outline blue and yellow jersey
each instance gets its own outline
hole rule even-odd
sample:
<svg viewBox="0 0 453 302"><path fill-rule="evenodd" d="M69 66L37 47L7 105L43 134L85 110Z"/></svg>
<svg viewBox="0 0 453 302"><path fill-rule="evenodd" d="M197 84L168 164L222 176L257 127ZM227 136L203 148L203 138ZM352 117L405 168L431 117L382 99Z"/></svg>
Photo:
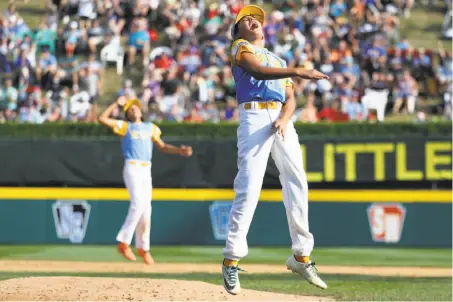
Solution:
<svg viewBox="0 0 453 302"><path fill-rule="evenodd" d="M294 85L291 78L276 80L258 80L254 78L241 67L237 64L244 53L250 53L256 56L256 57L262 66L281 68L286 68L287 66L285 61L265 48L255 46L243 39L238 39L232 43L230 54L230 64L231 62L233 76L236 84L236 94L238 103L248 102L253 100L256 101L278 101L284 103L286 100L286 87Z"/></svg>
<svg viewBox="0 0 453 302"><path fill-rule="evenodd" d="M117 120L113 129L114 132L123 138L121 140L123 157L127 160L151 161L153 148L153 141L160 138L161 131L154 123L132 123L125 121Z"/></svg>

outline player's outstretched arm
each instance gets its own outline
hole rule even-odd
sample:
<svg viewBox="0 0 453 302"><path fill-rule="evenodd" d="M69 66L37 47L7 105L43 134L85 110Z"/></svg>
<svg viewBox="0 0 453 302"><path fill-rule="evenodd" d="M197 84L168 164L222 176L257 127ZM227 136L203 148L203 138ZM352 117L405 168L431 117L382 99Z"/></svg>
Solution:
<svg viewBox="0 0 453 302"><path fill-rule="evenodd" d="M305 79L314 79L312 80L328 79L328 76L314 69L308 70L301 68L278 68L272 67L262 66L254 54L250 53L242 53L240 60L238 61L238 65L242 67L245 71L252 75L255 79L260 80L274 80L287 78L294 77L299 77Z"/></svg>
<svg viewBox="0 0 453 302"><path fill-rule="evenodd" d="M109 106L98 118L99 123L100 123L105 126L110 128L114 128L116 123L115 119L110 118L110 116L115 109L119 106L124 106L126 102L126 98L124 96L120 96L117 101Z"/></svg>
<svg viewBox="0 0 453 302"><path fill-rule="evenodd" d="M192 156L193 150L192 152L192 147L182 145L181 147L177 147L170 144L165 143L162 139L158 138L153 138L154 143L161 152L171 154L176 154L181 156L188 157Z"/></svg>

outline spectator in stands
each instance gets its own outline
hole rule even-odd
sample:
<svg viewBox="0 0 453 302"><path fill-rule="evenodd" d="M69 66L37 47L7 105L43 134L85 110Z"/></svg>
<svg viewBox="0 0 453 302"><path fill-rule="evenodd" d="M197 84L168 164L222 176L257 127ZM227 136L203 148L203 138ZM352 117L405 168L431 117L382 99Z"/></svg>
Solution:
<svg viewBox="0 0 453 302"><path fill-rule="evenodd" d="M268 46L272 49L272 46L276 45L278 40L278 32L279 32L282 25L281 23L283 18L283 16L277 12L273 12L270 17L270 18L263 28L265 37L265 40Z"/></svg>
<svg viewBox="0 0 453 302"><path fill-rule="evenodd" d="M91 98L88 92L80 90L78 85L74 85L73 90L73 95L70 100L70 108L71 120L76 121L81 121L88 120L89 116L89 112L91 108L90 100Z"/></svg>
<svg viewBox="0 0 453 302"><path fill-rule="evenodd" d="M174 103L170 105L170 109L165 111L166 116L166 120L172 122L181 122L185 120L186 121L190 121L189 117L185 118L185 114L183 108L182 108L176 103Z"/></svg>
<svg viewBox="0 0 453 302"><path fill-rule="evenodd" d="M96 19L97 14L95 8L95 1L93 0L79 0L78 7L78 15L81 29L91 28L92 20Z"/></svg>
<svg viewBox="0 0 453 302"><path fill-rule="evenodd" d="M445 117L450 120L452 120L452 116L453 112L452 108L453 90L452 82L449 83L449 84L443 92L442 98L443 102L442 105L443 109L442 112Z"/></svg>
<svg viewBox="0 0 453 302"><path fill-rule="evenodd" d="M45 22L47 26L51 31L56 32L57 32L58 28L58 26L59 18L57 9L54 7L52 7L48 12L46 16L45 17Z"/></svg>
<svg viewBox="0 0 453 302"><path fill-rule="evenodd" d="M149 66L147 71L151 72L155 70L161 73L166 72L168 72L170 78L174 78L178 68L178 65L171 53L169 53L167 49L163 49L161 53L155 56L153 60Z"/></svg>
<svg viewBox="0 0 453 302"><path fill-rule="evenodd" d="M214 123L218 123L220 120L219 112L215 103L211 102L209 103L202 104L202 109L201 107L200 114L201 116L203 121L213 122ZM237 117L237 113L235 117L233 113L233 116L231 120L238 121Z"/></svg>
<svg viewBox="0 0 453 302"><path fill-rule="evenodd" d="M375 110L377 114L377 118L380 122L384 121L386 107L389 100L389 95L393 80L393 76L390 74L386 76L384 73L374 72L372 75L372 79L369 88L365 88L365 95L363 96L361 101L363 106L363 115L366 120L368 118L370 109Z"/></svg>
<svg viewBox="0 0 453 302"><path fill-rule="evenodd" d="M106 36L108 35L108 31L101 26L101 24L100 20L96 19L91 27L87 30L88 40L89 49L91 53L91 54L95 54L97 50L97 46L100 45L106 41L105 35Z"/></svg>
<svg viewBox="0 0 453 302"><path fill-rule="evenodd" d="M341 16L347 12L347 7L345 2L343 1L345 0L334 0L330 5L330 9L329 13L331 17L336 19L337 18Z"/></svg>
<svg viewBox="0 0 453 302"><path fill-rule="evenodd" d="M82 63L80 67L82 73L83 71L84 76L80 75L80 78L84 80L84 84L91 97L90 101L93 103L97 97L101 96L103 91L104 71L104 66L98 61L96 59L95 55L91 54L86 62Z"/></svg>
<svg viewBox="0 0 453 302"><path fill-rule="evenodd" d="M336 100L335 100L331 102L330 106L326 107L325 107L319 112L317 117L319 121L334 122L341 122L348 121L349 118L347 114L343 113L341 110L341 105L340 101Z"/></svg>
<svg viewBox="0 0 453 302"><path fill-rule="evenodd" d="M436 73L440 92L442 96L442 111L445 116L451 119L452 111L452 89L453 75L452 66L453 66L452 62L451 53L446 53L442 48L438 55L438 62L439 62Z"/></svg>
<svg viewBox="0 0 453 302"><path fill-rule="evenodd" d="M180 59L179 58L178 62L182 67L184 70L184 79L189 79L190 75L196 73L201 64L201 59L200 54L198 50L195 46L192 46L187 52L183 52Z"/></svg>
<svg viewBox="0 0 453 302"><path fill-rule="evenodd" d="M42 49L41 55L38 63L36 69L37 78L40 82L42 87L47 88L49 85L53 76L54 76L57 71L57 61L55 56L51 54L49 48L45 46Z"/></svg>
<svg viewBox="0 0 453 302"><path fill-rule="evenodd" d="M248 0L236 1L232 0L206 5L205 0L169 1L147 0L61 0L54 3L59 8L48 11L37 29L30 29L12 4L0 17L0 75L8 74L17 90L17 109L0 110L0 120L42 121L58 121L63 119L90 120L94 108L104 102L97 101L109 84L103 79L104 67L98 61L99 47L113 39L118 42L118 52L124 47L127 65L124 79L137 76L137 69L144 75L136 84L127 79L118 94L141 98L144 110L152 120L193 121L236 121L237 117L234 83L229 66L230 29L233 22L232 18ZM300 10L295 1L275 1L264 26L266 47L282 56L290 67L316 68L331 76L331 80L312 82L295 78L295 91L299 106L306 104L293 117L308 122L327 121L366 120L370 110L376 110L379 121L385 120L387 101L395 99L394 110L405 102L403 71L407 70L420 88L420 92L431 98L439 98L439 103L424 114L443 113L451 119L451 55L441 51L437 57L433 49L414 50L407 37L400 37L399 28L400 16L408 13L414 1L404 0L303 0ZM74 94L81 103L73 102L77 112L73 118L68 102ZM415 112L413 98L409 98L409 112ZM74 84L79 90L70 91ZM88 114L82 111L89 106ZM360 119L361 106L364 113ZM85 101L88 93L88 106Z"/></svg>
<svg viewBox="0 0 453 302"><path fill-rule="evenodd" d="M33 70L32 63L30 59L28 58L29 52L29 51L25 46L20 52L18 57L14 62L13 66L13 70L16 72L21 71L23 72L23 69L27 69L29 71L28 72Z"/></svg>
<svg viewBox="0 0 453 302"><path fill-rule="evenodd" d="M364 117L363 112L363 106L360 102L359 93L355 91L351 93L351 100L345 104L344 111L347 115L349 120L354 121L362 121Z"/></svg>
<svg viewBox="0 0 453 302"><path fill-rule="evenodd" d="M79 75L80 76L79 83L80 87L82 87L84 91L88 92L88 93L90 97L90 103L94 103L96 99L101 93L101 82L97 73L92 70L94 69L88 68L81 68Z"/></svg>
<svg viewBox="0 0 453 302"><path fill-rule="evenodd" d="M335 79L335 84L334 97L338 98L340 100L341 106L345 111L346 106L350 103L352 96L352 89L354 82L351 81L340 75L338 75Z"/></svg>
<svg viewBox="0 0 453 302"><path fill-rule="evenodd" d="M160 122L164 120L164 116L163 115L160 111L157 103L151 103L149 107L149 115L148 119L153 122Z"/></svg>
<svg viewBox="0 0 453 302"><path fill-rule="evenodd" d="M146 112L150 104L158 102L162 96L162 92L160 84L163 78L161 72L157 70L148 71L148 69L142 83L144 90L141 101L144 105L142 111Z"/></svg>
<svg viewBox="0 0 453 302"><path fill-rule="evenodd" d="M234 98L230 98L227 100L226 107L221 111L220 118L220 119L224 121L228 121L232 122L234 121L238 121L239 115L238 117L237 103L235 99Z"/></svg>
<svg viewBox="0 0 453 302"><path fill-rule="evenodd" d="M71 55L63 56L59 57L58 64L58 68L62 78L62 81L66 81L69 82L69 85L72 86L72 84L78 84L79 74L80 67L79 58L73 55L73 54Z"/></svg>
<svg viewBox="0 0 453 302"><path fill-rule="evenodd" d="M19 117L19 122L24 123L29 123L40 124L44 122L44 119L41 113L38 109L38 105L35 101L30 107L21 107Z"/></svg>
<svg viewBox="0 0 453 302"><path fill-rule="evenodd" d="M390 58L389 63L389 69L394 76L398 76L402 74L405 63L405 59L403 56L402 51L400 48L396 48L395 51L394 55Z"/></svg>
<svg viewBox="0 0 453 302"><path fill-rule="evenodd" d="M146 29L146 23L141 19L135 18L132 24L132 31L129 37L128 44L128 59L129 65L133 66L135 63L136 54L139 53L143 56L143 64L147 65L149 61L150 41L149 35Z"/></svg>
<svg viewBox="0 0 453 302"><path fill-rule="evenodd" d="M202 106L201 103L197 103L194 107L193 105L189 113L185 119L184 120L185 122L194 123L202 123L203 121L203 119L200 113L200 110Z"/></svg>
<svg viewBox="0 0 453 302"><path fill-rule="evenodd" d="M395 101L393 109L394 114L399 114L402 105L406 100L406 105L402 112L408 112L409 114L413 114L415 109L415 104L418 93L418 86L415 80L410 74L408 70L405 70L402 75L398 82L398 89L397 87L398 96Z"/></svg>
<svg viewBox="0 0 453 302"><path fill-rule="evenodd" d="M3 14L5 18L8 22L11 27L14 27L16 22L17 21L19 16L17 13L15 4L11 3L10 3L7 8L4 12L4 14Z"/></svg>
<svg viewBox="0 0 453 302"><path fill-rule="evenodd" d="M410 50L412 47L407 37L405 36L401 39L402 40L398 42L396 46L397 48L403 50L401 51Z"/></svg>
<svg viewBox="0 0 453 302"><path fill-rule="evenodd" d="M46 121L51 122L55 122L64 121L65 118L64 117L61 112L61 107L60 107L56 106L58 107L53 107L51 112L48 116L46 120Z"/></svg>
<svg viewBox="0 0 453 302"><path fill-rule="evenodd" d="M316 123L318 120L318 110L315 105L315 95L314 93L310 93L307 97L307 102L303 109L301 111L299 117L299 121L306 123Z"/></svg>
<svg viewBox="0 0 453 302"><path fill-rule="evenodd" d="M8 55L8 54L11 50L13 46L12 44L8 43L8 38L7 36L3 36L0 42L0 53L4 55L4 56Z"/></svg>
<svg viewBox="0 0 453 302"><path fill-rule="evenodd" d="M60 6L61 14L65 16L65 18L77 14L78 10L78 8L79 0L61 0Z"/></svg>
<svg viewBox="0 0 453 302"><path fill-rule="evenodd" d="M85 37L79 29L78 31L78 26L77 22L73 21L70 24L70 31L66 33L66 40L65 44L66 54L68 56L73 56L78 42L80 39L85 38Z"/></svg>
<svg viewBox="0 0 453 302"><path fill-rule="evenodd" d="M55 43L57 39L57 35L56 31L55 31L48 27L48 26L45 22L41 22L39 30L36 32L35 39L37 48L40 49L44 47L48 47L49 48L51 53L54 54L55 52Z"/></svg>
<svg viewBox="0 0 453 302"><path fill-rule="evenodd" d="M415 120L415 123L422 123L427 121L427 117L426 113L422 110L418 112L417 112Z"/></svg>
<svg viewBox="0 0 453 302"><path fill-rule="evenodd" d="M126 79L125 83L124 84L124 88L120 89L118 96L124 96L129 99L137 97L137 95L133 87L132 82L130 79Z"/></svg>
<svg viewBox="0 0 453 302"><path fill-rule="evenodd" d="M0 110L6 110L15 111L17 107L18 97L18 93L17 88L13 87L13 83L12 79L8 78L7 77L4 81L4 86L0 91Z"/></svg>

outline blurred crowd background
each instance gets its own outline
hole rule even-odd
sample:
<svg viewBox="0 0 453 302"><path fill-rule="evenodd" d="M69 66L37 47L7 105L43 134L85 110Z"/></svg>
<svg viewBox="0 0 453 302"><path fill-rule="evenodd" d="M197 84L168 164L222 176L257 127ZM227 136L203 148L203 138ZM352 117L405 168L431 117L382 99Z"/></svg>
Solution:
<svg viewBox="0 0 453 302"><path fill-rule="evenodd" d="M92 122L104 107L121 95L138 98L142 103L147 118L152 121L201 122L237 121L237 106L234 81L229 67L230 29L236 14L250 1L134 0L23 0L10 2L0 16L0 123L11 121L37 123L64 121ZM336 122L402 120L413 122L423 122L435 119L451 119L452 79L452 52L441 40L452 41L451 1L375 0L281 0L257 2L269 12L264 29L266 47L286 60L290 67L315 68L329 75L331 79L316 82L296 79L295 85L298 107L294 115L293 120L309 123L324 121ZM401 34L401 22L428 22L413 14L414 5L417 10L435 10L442 23L433 29L437 38L427 41L423 48L414 46L409 38ZM45 12L35 29L30 26L17 7L25 7L32 1L40 2ZM118 110L113 117L120 117Z"/></svg>

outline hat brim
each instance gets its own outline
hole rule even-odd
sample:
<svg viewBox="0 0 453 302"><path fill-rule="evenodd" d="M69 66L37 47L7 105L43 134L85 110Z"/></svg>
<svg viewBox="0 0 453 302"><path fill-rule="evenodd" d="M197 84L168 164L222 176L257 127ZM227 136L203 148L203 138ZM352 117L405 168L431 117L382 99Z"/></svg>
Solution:
<svg viewBox="0 0 453 302"><path fill-rule="evenodd" d="M266 14L264 10L258 6L254 5L248 5L241 9L237 16L236 17L235 22L231 29L231 35L233 39L234 39L237 33L236 32L236 26L242 19L243 18L247 16L250 16L258 20L261 24L263 27L266 15Z"/></svg>
<svg viewBox="0 0 453 302"><path fill-rule="evenodd" d="M236 17L235 21L235 25L239 23L243 17L244 18L246 16L250 16L258 20L261 24L261 25L265 25L264 24L266 14L264 10L260 7L255 5L248 5L243 8L240 11Z"/></svg>
<svg viewBox="0 0 453 302"><path fill-rule="evenodd" d="M129 109L134 105L138 106L141 110L141 104L139 100L137 99L134 99L130 100L124 105L123 110L125 112Z"/></svg>

